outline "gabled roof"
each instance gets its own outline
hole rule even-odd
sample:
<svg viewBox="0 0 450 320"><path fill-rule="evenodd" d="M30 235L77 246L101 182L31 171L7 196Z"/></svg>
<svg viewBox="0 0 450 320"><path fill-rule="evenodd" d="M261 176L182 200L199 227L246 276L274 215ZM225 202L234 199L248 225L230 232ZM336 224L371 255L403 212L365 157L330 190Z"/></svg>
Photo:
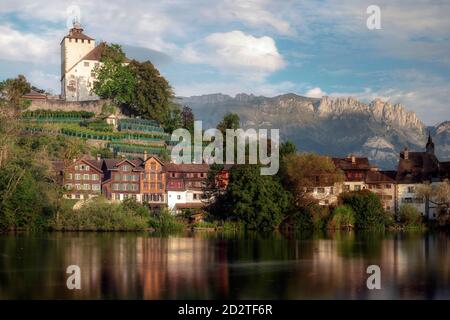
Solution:
<svg viewBox="0 0 450 320"><path fill-rule="evenodd" d="M83 158L80 158L73 162L72 162L66 166L70 167L68 166L73 166L78 163L83 162L93 168L97 171L101 173L103 173L102 169L103 160L98 161L96 160L87 159Z"/></svg>
<svg viewBox="0 0 450 320"><path fill-rule="evenodd" d="M144 164L148 161L152 159L156 160L159 163L163 166L167 165L161 160L157 157L153 155L152 155L150 156L145 160L143 162Z"/></svg>
<svg viewBox="0 0 450 320"><path fill-rule="evenodd" d="M344 158L332 158L332 160L337 168L338 168L345 171L346 170L370 170L370 166L369 161L367 157L353 157L354 161L353 163L352 161L352 157L348 157Z"/></svg>
<svg viewBox="0 0 450 320"><path fill-rule="evenodd" d="M143 161L140 159L131 159L133 160L127 159L104 159L104 163L107 170L117 170L119 166L125 162L126 162L132 165L134 171L141 171L145 169L142 166Z"/></svg>

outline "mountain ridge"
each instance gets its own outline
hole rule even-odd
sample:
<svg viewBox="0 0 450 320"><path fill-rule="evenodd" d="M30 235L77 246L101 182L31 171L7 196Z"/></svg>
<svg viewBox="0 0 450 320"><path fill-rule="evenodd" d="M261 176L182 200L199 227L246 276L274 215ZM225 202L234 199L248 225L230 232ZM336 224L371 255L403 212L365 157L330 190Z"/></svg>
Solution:
<svg viewBox="0 0 450 320"><path fill-rule="evenodd" d="M217 93L205 95L177 98L177 102L191 107L197 119L204 121L204 127L215 127L227 112L235 112L240 116L243 127L272 128L279 128L283 140L289 139L295 143L300 151L309 151L336 156L344 156L349 154L366 155L375 163L381 167L391 169L395 168L398 158L398 153L405 147L415 150L423 150L429 130L436 138L438 154L441 158L450 158L450 121L434 126L426 126L413 111L409 111L401 104L393 104L377 98L368 103L362 102L353 97L331 97L313 98L301 96L293 93L288 93L272 97L257 96L252 94L241 93L233 96Z"/></svg>

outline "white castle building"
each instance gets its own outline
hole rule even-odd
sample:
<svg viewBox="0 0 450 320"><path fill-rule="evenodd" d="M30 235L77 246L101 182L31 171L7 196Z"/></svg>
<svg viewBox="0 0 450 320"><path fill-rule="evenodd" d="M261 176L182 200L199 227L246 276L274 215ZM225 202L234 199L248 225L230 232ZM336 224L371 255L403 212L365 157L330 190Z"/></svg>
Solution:
<svg viewBox="0 0 450 320"><path fill-rule="evenodd" d="M84 34L81 26L78 22L74 22L73 27L65 37L61 40L61 98L67 101L82 101L97 100L100 98L93 93L93 85L95 77L94 72L94 68L99 65L101 56L106 43L100 43L97 47L94 39Z"/></svg>

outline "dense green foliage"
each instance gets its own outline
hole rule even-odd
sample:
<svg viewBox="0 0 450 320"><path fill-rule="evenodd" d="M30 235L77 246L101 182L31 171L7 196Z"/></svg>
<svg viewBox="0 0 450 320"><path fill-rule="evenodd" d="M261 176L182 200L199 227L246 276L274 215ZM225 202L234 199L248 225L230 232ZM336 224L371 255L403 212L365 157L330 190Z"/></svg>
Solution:
<svg viewBox="0 0 450 320"><path fill-rule="evenodd" d="M230 181L227 189L223 194L219 194L217 200L211 207L211 214L216 218L227 220L244 222L248 229L270 230L278 227L282 220L285 212L289 205L289 196L275 177L271 176L262 176L260 173L260 167L256 165L239 165L233 167L230 172Z"/></svg>
<svg viewBox="0 0 450 320"><path fill-rule="evenodd" d="M94 92L101 97L110 99L124 110L131 115L140 116L144 118L157 120L167 131L171 131L181 126L181 112L179 106L175 105L172 101L174 97L173 91L168 82L159 72L150 61L143 62L139 62L135 60L127 61L120 46L116 45L106 46L102 59L103 64L95 70L97 80L94 84Z"/></svg>
<svg viewBox="0 0 450 320"><path fill-rule="evenodd" d="M149 226L154 229L161 232L166 232L179 231L184 229L185 225L165 208L162 208L160 211L154 212L151 215L149 221Z"/></svg>
<svg viewBox="0 0 450 320"><path fill-rule="evenodd" d="M381 229L392 224L392 219L389 213L385 212L380 201L379 197L375 194L367 190L345 193L340 196L341 203L351 208L355 214L355 226L360 229Z"/></svg>
<svg viewBox="0 0 450 320"><path fill-rule="evenodd" d="M407 227L420 227L422 224L422 217L418 209L414 206L410 204L404 204L406 205L402 205L399 211L399 215L401 223L402 223Z"/></svg>
<svg viewBox="0 0 450 320"><path fill-rule="evenodd" d="M337 206L333 211L332 216L329 222L328 223L328 228L331 229L335 229L350 228L354 227L356 219L355 214L350 206Z"/></svg>
<svg viewBox="0 0 450 320"><path fill-rule="evenodd" d="M112 203L102 198L95 198L87 201L80 209L75 210L68 206L59 212L55 219L51 221L51 228L55 230L74 231L74 230L85 231L129 231L144 230L148 228L149 224L149 211L143 206L126 201L122 203Z"/></svg>

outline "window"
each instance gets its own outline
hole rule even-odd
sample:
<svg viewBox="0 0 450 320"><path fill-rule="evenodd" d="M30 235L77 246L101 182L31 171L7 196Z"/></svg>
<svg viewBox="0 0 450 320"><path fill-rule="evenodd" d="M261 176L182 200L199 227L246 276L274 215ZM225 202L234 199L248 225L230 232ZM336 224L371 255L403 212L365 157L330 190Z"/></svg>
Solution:
<svg viewBox="0 0 450 320"><path fill-rule="evenodd" d="M88 184L84 184L83 186L83 190L90 190L90 185Z"/></svg>
<svg viewBox="0 0 450 320"><path fill-rule="evenodd" d="M78 165L74 165L76 166L74 167L76 171L79 170L79 166Z"/></svg>
<svg viewBox="0 0 450 320"><path fill-rule="evenodd" d="M117 191L119 191L119 187L120 185L116 183L115 182L112 186L112 190Z"/></svg>
<svg viewBox="0 0 450 320"><path fill-rule="evenodd" d="M114 180L120 181L121 179L121 175L119 174L115 174L114 176Z"/></svg>
<svg viewBox="0 0 450 320"><path fill-rule="evenodd" d="M84 64L85 67L89 67L89 62L85 61Z"/></svg>
<svg viewBox="0 0 450 320"><path fill-rule="evenodd" d="M67 175L66 173L66 179L71 180L72 180L72 173L68 173Z"/></svg>
<svg viewBox="0 0 450 320"><path fill-rule="evenodd" d="M100 189L100 185L98 184L93 184L92 186L92 190L95 191L99 191Z"/></svg>
<svg viewBox="0 0 450 320"><path fill-rule="evenodd" d="M122 171L130 171L131 170L129 165L123 165L122 167Z"/></svg>
<svg viewBox="0 0 450 320"><path fill-rule="evenodd" d="M98 180L99 179L99 175L97 174L92 174L92 180Z"/></svg>
<svg viewBox="0 0 450 320"><path fill-rule="evenodd" d="M84 174L83 177L84 180L90 180L90 175L88 174Z"/></svg>
<svg viewBox="0 0 450 320"><path fill-rule="evenodd" d="M121 189L122 191L126 191L127 189L127 184L121 184Z"/></svg>
<svg viewBox="0 0 450 320"><path fill-rule="evenodd" d="M72 190L73 186L72 184L66 184L66 186L65 186L67 190Z"/></svg>
<svg viewBox="0 0 450 320"><path fill-rule="evenodd" d="M359 185L355 185L354 188L355 191L360 191L361 190L361 186Z"/></svg>
<svg viewBox="0 0 450 320"><path fill-rule="evenodd" d="M157 170L156 169L156 164L154 163L153 162L150 166L150 170L153 171Z"/></svg>
<svg viewBox="0 0 450 320"><path fill-rule="evenodd" d="M75 180L81 180L81 174L75 174Z"/></svg>
<svg viewBox="0 0 450 320"><path fill-rule="evenodd" d="M177 195L177 200L180 200L181 198L181 196L179 195Z"/></svg>
<svg viewBox="0 0 450 320"><path fill-rule="evenodd" d="M81 190L81 185L80 184L76 184L76 186L75 184L76 190Z"/></svg>
<svg viewBox="0 0 450 320"><path fill-rule="evenodd" d="M163 190L163 184L162 183L158 183L158 188L159 190Z"/></svg>
<svg viewBox="0 0 450 320"><path fill-rule="evenodd" d="M345 185L344 187L345 191L350 191L350 186L349 185Z"/></svg>
<svg viewBox="0 0 450 320"><path fill-rule="evenodd" d="M412 203L413 201L413 199L408 197L409 198L404 198L403 201L403 203Z"/></svg>
<svg viewBox="0 0 450 320"><path fill-rule="evenodd" d="M391 189L392 187L392 185L390 184L386 184L385 187L387 189Z"/></svg>
<svg viewBox="0 0 450 320"><path fill-rule="evenodd" d="M323 194L324 192L325 194L325 188L317 188L317 193Z"/></svg>
<svg viewBox="0 0 450 320"><path fill-rule="evenodd" d="M415 187L413 186L409 186L408 189L408 193L414 193L415 191Z"/></svg>

